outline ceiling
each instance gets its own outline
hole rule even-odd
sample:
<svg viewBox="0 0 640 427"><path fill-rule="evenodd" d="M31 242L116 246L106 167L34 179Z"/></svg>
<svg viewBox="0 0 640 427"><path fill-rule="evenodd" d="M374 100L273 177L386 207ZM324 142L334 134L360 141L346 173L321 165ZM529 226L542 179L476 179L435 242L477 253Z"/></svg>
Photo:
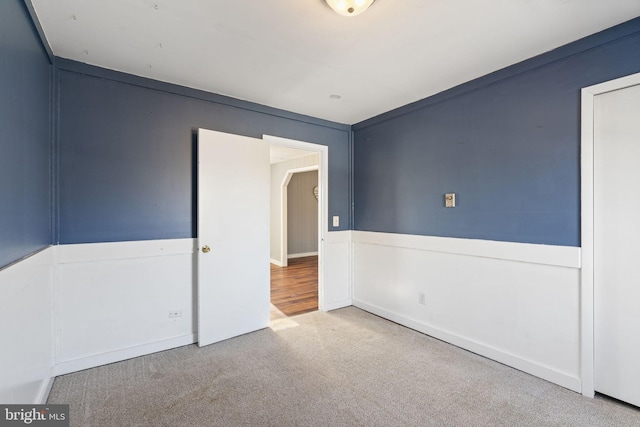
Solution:
<svg viewBox="0 0 640 427"><path fill-rule="evenodd" d="M31 0L53 52L57 56L154 79L221 94L307 115L347 124L352 124L434 94L633 18L640 15L640 0L376 0L369 10L357 17L344 17L335 13L321 0Z"/></svg>

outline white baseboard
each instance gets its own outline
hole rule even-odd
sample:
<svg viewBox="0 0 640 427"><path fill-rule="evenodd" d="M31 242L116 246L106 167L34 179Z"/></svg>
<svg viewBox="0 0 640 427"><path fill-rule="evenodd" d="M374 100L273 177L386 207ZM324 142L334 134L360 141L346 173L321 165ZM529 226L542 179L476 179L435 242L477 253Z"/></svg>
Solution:
<svg viewBox="0 0 640 427"><path fill-rule="evenodd" d="M275 265L279 267L284 267L284 264L278 260L271 258L270 259L270 263Z"/></svg>
<svg viewBox="0 0 640 427"><path fill-rule="evenodd" d="M311 252L292 254L288 254L287 258L290 259L306 257L313 256L317 256L318 254L318 252L316 250L315 252Z"/></svg>
<svg viewBox="0 0 640 427"><path fill-rule="evenodd" d="M331 311L351 306L353 305L351 298L346 300L334 302L328 304L324 307L324 311Z"/></svg>
<svg viewBox="0 0 640 427"><path fill-rule="evenodd" d="M504 351L449 332L385 309L354 299L353 305L361 309L433 337L459 347L541 378L580 393L581 382L579 378L512 354Z"/></svg>
<svg viewBox="0 0 640 427"><path fill-rule="evenodd" d="M56 375L54 373L54 368L52 368L50 374L47 379L43 381L41 388L35 401L36 404L46 404L48 397L53 386Z"/></svg>
<svg viewBox="0 0 640 427"><path fill-rule="evenodd" d="M155 342L133 347L95 355L74 360L63 362L56 365L54 369L54 376L57 376L108 364L150 354L195 343L197 340L197 334L191 334Z"/></svg>

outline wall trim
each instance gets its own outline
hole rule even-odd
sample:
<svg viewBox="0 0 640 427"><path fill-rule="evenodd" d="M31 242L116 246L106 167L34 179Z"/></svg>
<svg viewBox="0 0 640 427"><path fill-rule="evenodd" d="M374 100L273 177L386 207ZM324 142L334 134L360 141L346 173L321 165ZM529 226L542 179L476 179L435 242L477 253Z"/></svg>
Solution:
<svg viewBox="0 0 640 427"><path fill-rule="evenodd" d="M574 391L580 392L580 379L576 377L504 351L475 341L467 338L413 319L362 301L353 299L354 306L425 334L480 355L549 381Z"/></svg>
<svg viewBox="0 0 640 427"><path fill-rule="evenodd" d="M350 299L346 299L341 301L337 301L329 304L325 307L327 309L324 311L331 311L347 307L354 306L353 301L350 297Z"/></svg>
<svg viewBox="0 0 640 427"><path fill-rule="evenodd" d="M354 230L338 230L336 231L331 231L327 232L324 238L326 242L333 243L339 243L352 242Z"/></svg>
<svg viewBox="0 0 640 427"><path fill-rule="evenodd" d="M48 380L45 380L43 383L36 399L36 404L46 404L47 401L55 380L56 375L54 375L54 369L53 367L48 375Z"/></svg>
<svg viewBox="0 0 640 427"><path fill-rule="evenodd" d="M362 231L354 231L352 233L354 243L362 243L437 252L514 261L573 268L581 268L581 251L579 247L560 246L472 239L400 234Z"/></svg>
<svg viewBox="0 0 640 427"><path fill-rule="evenodd" d="M581 112L581 239L582 248L581 261L582 266L581 273L581 358L582 394L592 398L595 394L595 377L594 373L595 365L594 354L595 348L594 333L594 208L594 98L599 95L640 84L640 73L635 74L587 87L582 89Z"/></svg>
<svg viewBox="0 0 640 427"><path fill-rule="evenodd" d="M288 254L288 259L299 258L313 256L317 256L318 254L318 252L316 250L315 252L311 252L292 254Z"/></svg>
<svg viewBox="0 0 640 427"><path fill-rule="evenodd" d="M52 247L53 246L49 245L34 251L18 259L0 267L0 272L1 272L14 266L28 259L29 258L34 256Z"/></svg>
<svg viewBox="0 0 640 427"><path fill-rule="evenodd" d="M156 256L165 256L185 254L192 254L197 252L197 239L189 238L183 239L174 239L152 240L96 243L65 244L56 246L56 251L58 259L58 264L80 263L121 259L138 258L143 254L145 258Z"/></svg>
<svg viewBox="0 0 640 427"><path fill-rule="evenodd" d="M272 258L270 258L270 263L275 265L279 267L285 267L280 261Z"/></svg>
<svg viewBox="0 0 640 427"><path fill-rule="evenodd" d="M53 64L55 58L51 48L49 44L44 31L41 25L34 7L31 0L24 0L23 3L27 11L32 23L33 27L38 35L41 45L47 56L50 64Z"/></svg>
<svg viewBox="0 0 640 427"><path fill-rule="evenodd" d="M305 123L345 131L350 131L351 127L347 125L275 108L218 94L204 90L161 81L100 67L63 58L55 57L55 65L58 70L100 78L149 89L187 97L232 107ZM255 135L245 135L253 137L260 137Z"/></svg>
<svg viewBox="0 0 640 427"><path fill-rule="evenodd" d="M64 362L56 364L53 373L54 377L91 368L121 361L187 345L197 342L197 334L190 334L177 337L110 352Z"/></svg>

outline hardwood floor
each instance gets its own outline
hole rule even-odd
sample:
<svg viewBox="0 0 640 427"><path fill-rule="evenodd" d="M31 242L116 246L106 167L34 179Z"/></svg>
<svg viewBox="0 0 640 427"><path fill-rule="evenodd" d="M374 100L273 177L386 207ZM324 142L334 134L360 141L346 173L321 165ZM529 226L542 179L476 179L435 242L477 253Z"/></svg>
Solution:
<svg viewBox="0 0 640 427"><path fill-rule="evenodd" d="M290 259L288 263L288 267L281 267L271 264L271 304L277 308L280 312L286 316L291 316L317 310L318 306L318 256L310 256L312 257L296 258ZM272 321L274 317L272 312Z"/></svg>

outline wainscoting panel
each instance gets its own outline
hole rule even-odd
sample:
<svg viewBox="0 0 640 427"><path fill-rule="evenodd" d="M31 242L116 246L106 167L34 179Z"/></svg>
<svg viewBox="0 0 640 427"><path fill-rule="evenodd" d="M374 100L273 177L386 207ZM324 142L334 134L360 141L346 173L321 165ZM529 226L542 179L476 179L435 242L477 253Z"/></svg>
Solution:
<svg viewBox="0 0 640 427"><path fill-rule="evenodd" d="M0 271L0 336L2 340L0 355L0 400L3 404L34 403L43 403L52 384L53 356L52 320L52 286L54 263L54 249L49 247Z"/></svg>
<svg viewBox="0 0 640 427"><path fill-rule="evenodd" d="M192 343L196 340L195 305L195 241L191 239L63 245L58 247L58 276L56 284L55 298L56 376L61 374Z"/></svg>
<svg viewBox="0 0 640 427"><path fill-rule="evenodd" d="M575 391L580 391L579 288L580 248L419 236L353 231L354 273L353 304L368 311L505 364L540 377Z"/></svg>
<svg viewBox="0 0 640 427"><path fill-rule="evenodd" d="M321 294L319 296L321 311L328 311L353 305L352 304L352 289L351 285L352 281L351 256L351 231L338 231L334 232L329 232L324 234L324 255L320 269L321 278L324 282L324 289L320 287Z"/></svg>

